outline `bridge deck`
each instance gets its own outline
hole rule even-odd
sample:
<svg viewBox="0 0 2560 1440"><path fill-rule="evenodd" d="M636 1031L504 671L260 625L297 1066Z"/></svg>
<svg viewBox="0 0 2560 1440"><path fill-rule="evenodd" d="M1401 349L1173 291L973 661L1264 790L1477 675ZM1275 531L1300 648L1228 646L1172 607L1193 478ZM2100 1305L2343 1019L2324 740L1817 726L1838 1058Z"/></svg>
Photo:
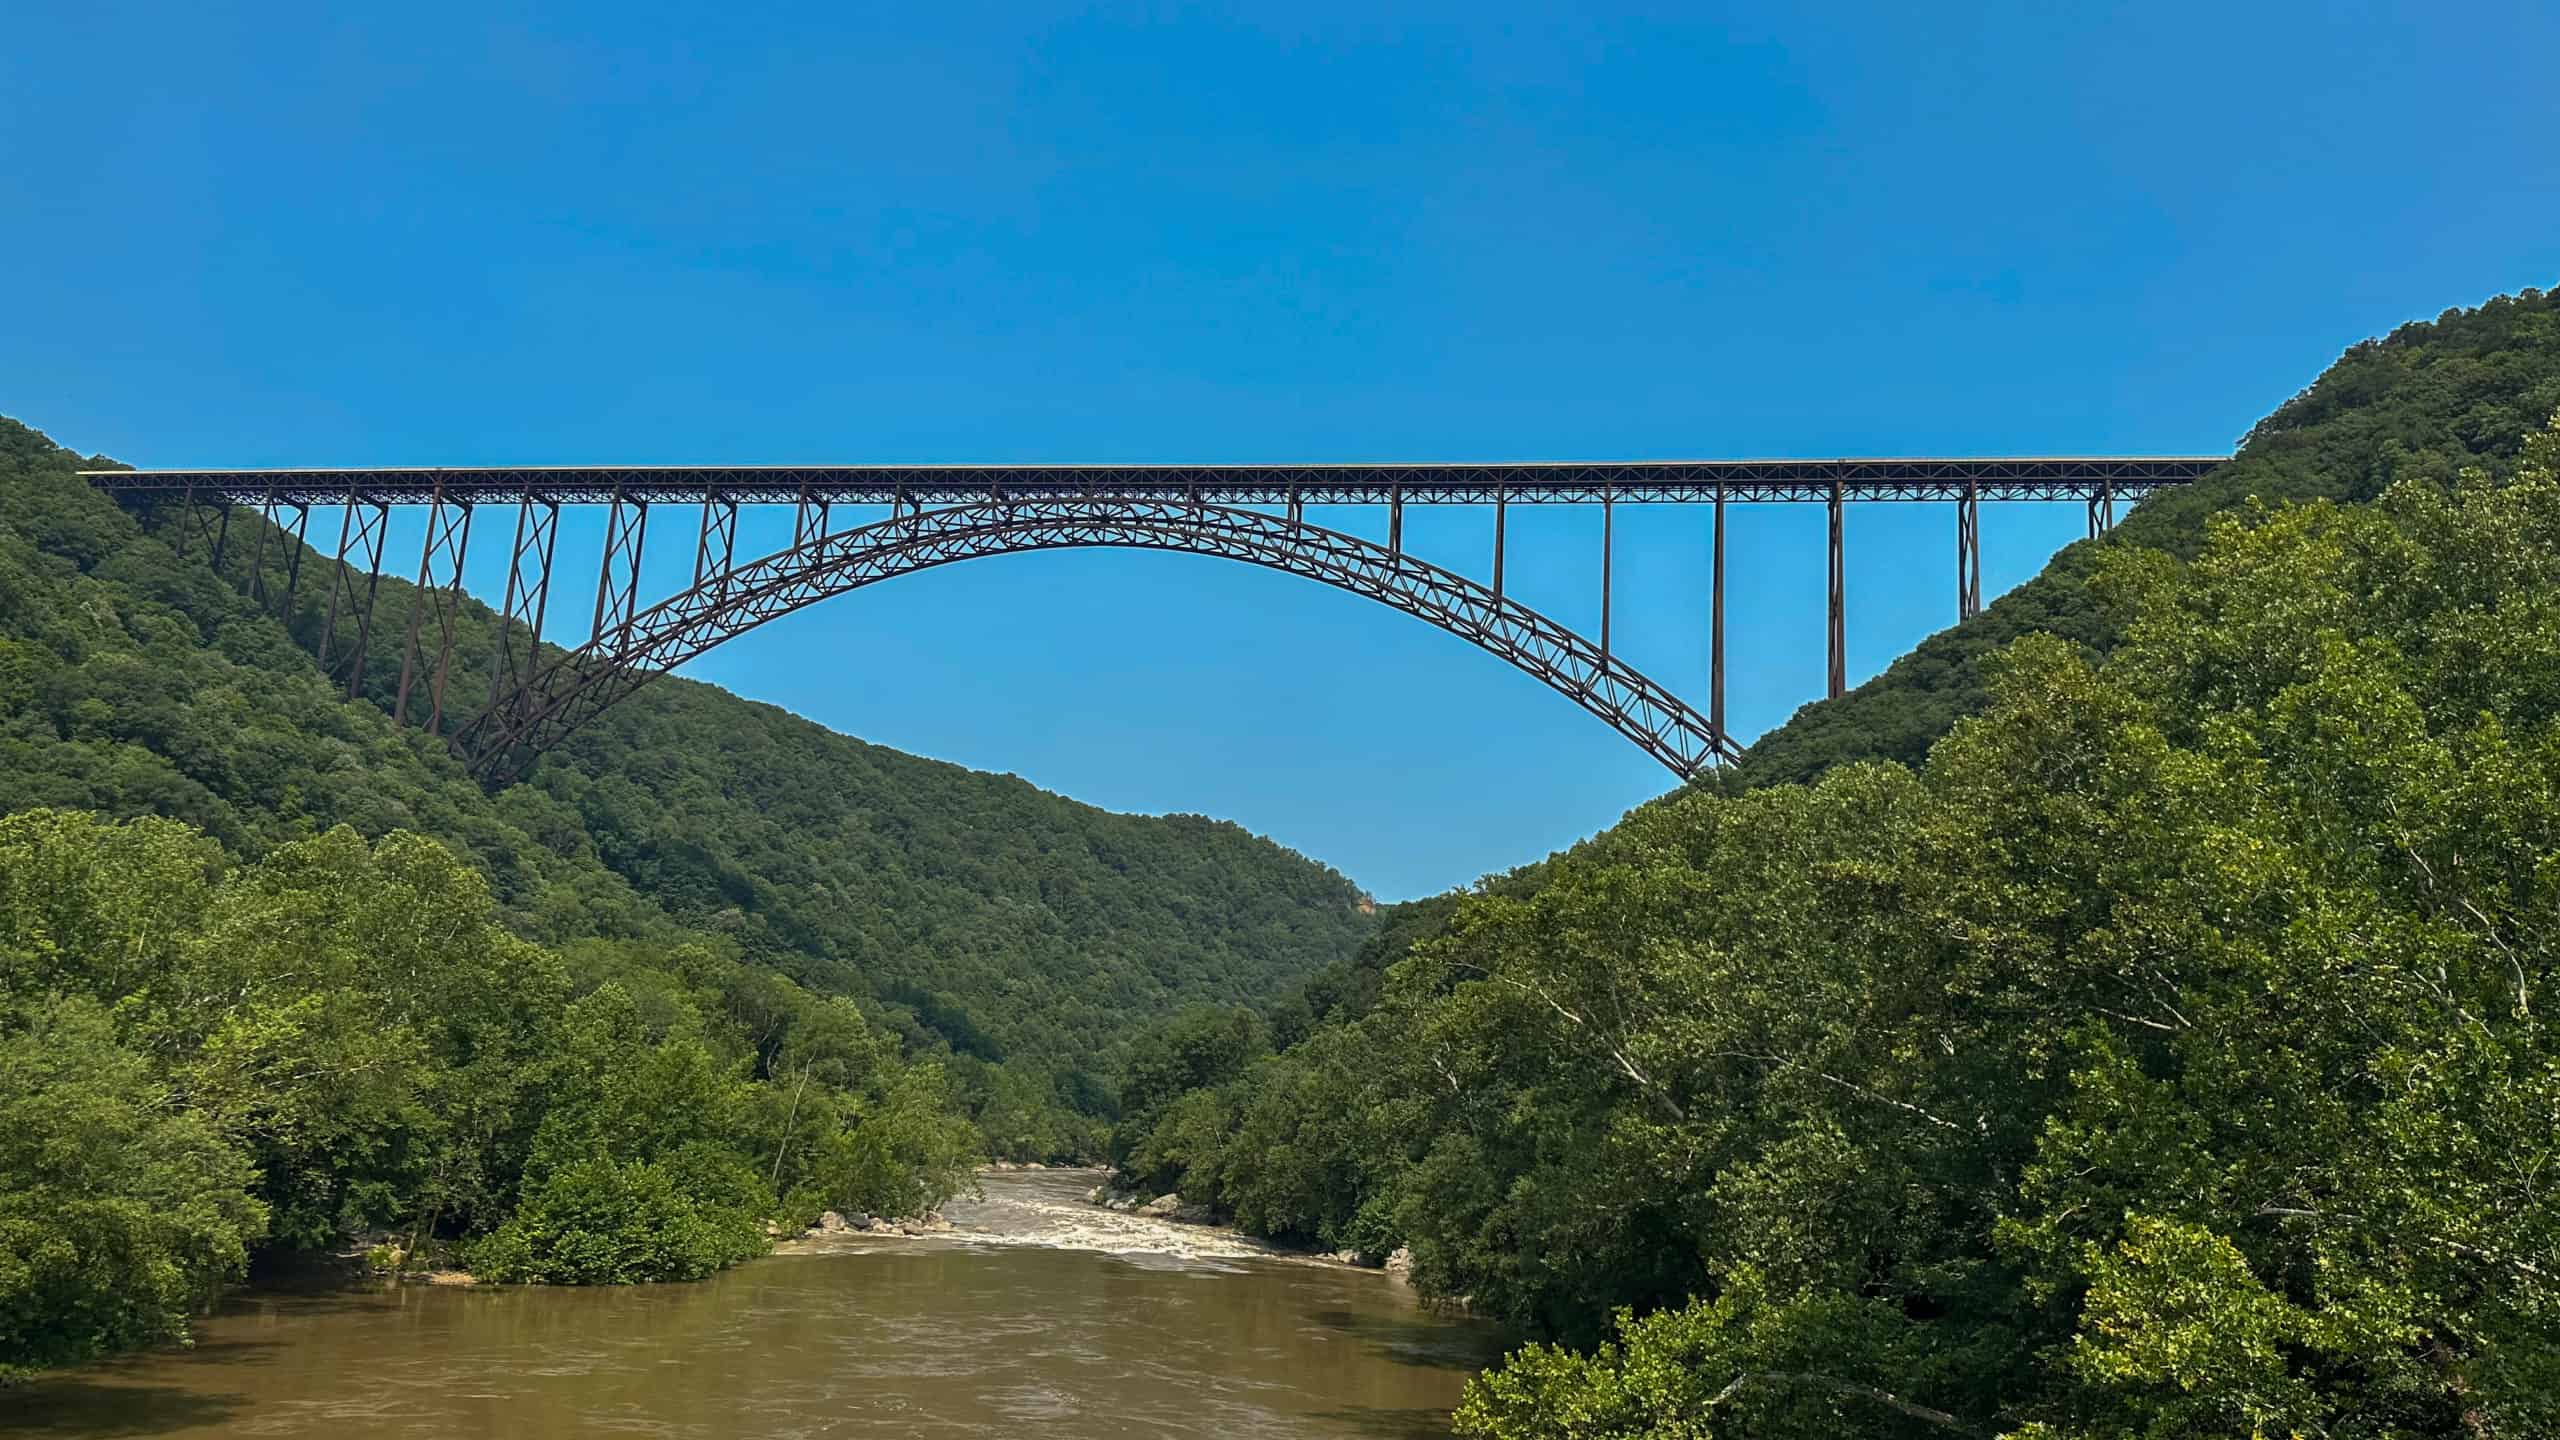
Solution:
<svg viewBox="0 0 2560 1440"><path fill-rule="evenodd" d="M424 504L441 492L447 500L516 500L529 492L556 503L691 501L952 504L995 498L1052 499L1087 495L1149 500L1198 500L1229 504L1435 504L1548 503L1695 503L1723 494L1733 501L1890 501L2127 499L2195 480L2226 460L2224 456L1883 458L1489 463L1371 463L1279 465L902 465L211 469L82 472L102 488L136 495L193 491L199 498L298 505L343 503L352 494L377 504Z"/></svg>

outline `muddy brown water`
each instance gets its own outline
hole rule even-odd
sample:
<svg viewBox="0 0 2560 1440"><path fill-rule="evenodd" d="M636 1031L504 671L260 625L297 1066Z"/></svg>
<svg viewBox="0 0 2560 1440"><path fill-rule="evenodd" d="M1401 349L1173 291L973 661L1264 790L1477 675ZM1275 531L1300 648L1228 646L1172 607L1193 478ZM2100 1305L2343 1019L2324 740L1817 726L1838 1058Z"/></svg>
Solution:
<svg viewBox="0 0 2560 1440"><path fill-rule="evenodd" d="M1465 1377L1498 1355L1503 1338L1487 1326L1429 1313L1392 1277L1268 1252L1237 1237L1082 1206L1089 1173L1035 1172L986 1176L984 1200L954 1202L951 1239L847 1240L751 1263L698 1284L593 1289L404 1287L244 1293L199 1324L194 1348L118 1359L0 1392L0 1432L51 1436L442 1437L615 1435L650 1437L1418 1437L1443 1435Z"/></svg>

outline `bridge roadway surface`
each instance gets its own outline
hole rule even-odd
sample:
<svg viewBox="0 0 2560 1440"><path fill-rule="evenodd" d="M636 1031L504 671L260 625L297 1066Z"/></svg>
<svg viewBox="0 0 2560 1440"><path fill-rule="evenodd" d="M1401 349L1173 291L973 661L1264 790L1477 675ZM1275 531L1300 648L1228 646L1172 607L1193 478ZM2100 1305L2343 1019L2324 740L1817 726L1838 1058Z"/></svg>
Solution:
<svg viewBox="0 0 2560 1440"><path fill-rule="evenodd" d="M2200 478L2228 456L2150 456L1688 460L1598 462L1131 465L909 465L180 469L83 472L100 487L137 495L177 492L245 504L414 504L535 499L555 504L718 500L734 504L849 503L933 505L1088 496L1243 505L1290 504L1697 503L1715 501L2034 501L2130 499Z"/></svg>

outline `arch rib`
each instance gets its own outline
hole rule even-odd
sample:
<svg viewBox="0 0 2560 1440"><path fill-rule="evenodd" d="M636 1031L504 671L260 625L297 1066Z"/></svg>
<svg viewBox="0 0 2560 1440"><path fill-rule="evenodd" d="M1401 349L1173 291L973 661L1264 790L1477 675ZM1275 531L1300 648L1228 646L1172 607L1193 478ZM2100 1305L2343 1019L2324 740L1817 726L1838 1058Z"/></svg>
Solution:
<svg viewBox="0 0 2560 1440"><path fill-rule="evenodd" d="M718 574L540 667L522 690L476 717L455 739L484 778L511 779L537 755L652 679L773 618L825 599L915 571L987 556L1067 548L1141 548L1228 558L1327 583L1415 615L1510 662L1601 718L1684 780L1739 752L1707 719L1672 693L1549 618L1447 570L1349 535L1254 511L1180 501L1075 497L1062 499L998 500L898 515L866 527L824 535Z"/></svg>

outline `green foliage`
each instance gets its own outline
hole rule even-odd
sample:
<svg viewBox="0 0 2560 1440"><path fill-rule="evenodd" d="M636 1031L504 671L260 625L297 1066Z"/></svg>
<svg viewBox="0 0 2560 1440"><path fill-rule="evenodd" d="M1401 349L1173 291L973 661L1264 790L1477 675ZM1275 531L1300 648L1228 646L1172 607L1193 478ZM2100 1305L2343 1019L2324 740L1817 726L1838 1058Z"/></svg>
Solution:
<svg viewBox="0 0 2560 1440"><path fill-rule="evenodd" d="M696 1279L765 1251L757 1212L701 1202L660 1164L594 1158L555 1169L507 1222L465 1252L475 1271L497 1280L563 1284L607 1284ZM752 1195L757 1182L744 1174L741 1189Z"/></svg>
<svg viewBox="0 0 2560 1440"><path fill-rule="evenodd" d="M2107 541L2071 545L2028 582L1993 601L1983 614L1925 640L1878 676L1837 700L1816 701L1751 745L1738 770L1750 785L1808 780L1838 765L1870 758L1916 765L1957 719L1983 710L1991 692L1987 663L2002 647L2027 634L2054 634L2097 653L2116 643L2117 623L2090 588L2099 552L2136 547L2192 558L2204 538L2206 517L2250 502L2369 501L2400 479L2446 482L2467 466L2499 472L2516 458L2518 438L2560 407L2560 293L2528 290L2401 328L2386 338L2354 346L2309 388L2252 429L2234 460L2198 484L2174 489L2136 505Z"/></svg>
<svg viewBox="0 0 2560 1440"><path fill-rule="evenodd" d="M1336 1015L1235 1080L1164 1102L1144 1154L1261 1231L1412 1251L1417 1284L1550 1335L1471 1387L1461 1429L1495 1437L1982 1435L2108 1440L2201 1436L2447 1437L2560 1430L2560 1206L2545 1181L2560 1161L2560 1050L2544 1020L2560 957L2560 420L2464 474L2405 473L2368 502L2246 507L2210 522L2198 547L2099 546L2088 593L2108 608L2104 653L2055 635L2024 636L1991 665L1989 704L1938 741L1921 766L1842 764L1814 784L1670 796L1523 882L1484 887L1386 969L1367 1011ZM2538 394L2560 358L2497 383ZM2315 405L2301 424L2362 424Z"/></svg>
<svg viewBox="0 0 2560 1440"><path fill-rule="evenodd" d="M248 1245L261 1235L266 1214L246 1190L253 1173L246 1157L201 1116L168 1107L145 1059L119 1044L105 1010L85 998L59 996L0 1009L0 1207L0 1384L36 1367L71 1363L132 1346L186 1338L186 1318L245 1268Z"/></svg>
<svg viewBox="0 0 2560 1440"><path fill-rule="evenodd" d="M199 542L180 556L181 515L170 503L123 510L72 473L84 463L17 423L0 419L0 813L38 806L185 819L244 859L343 823L368 838L404 829L438 840L484 874L507 929L538 943L719 934L749 963L861 1003L914 1053L953 1060L954 1092L1020 1158L1090 1158L1112 1107L1092 1077L1114 1073L1131 1030L1191 1004L1266 1006L1357 946L1371 924L1342 876L1230 825L1194 816L1114 816L1002 777L904 756L691 682L662 680L608 714L500 796L485 795L433 738L387 724L414 587L386 575L368 642L366 704L347 704L311 662L329 622L326 556L302 554L302 582L280 625L245 597L259 521L236 510L220 575ZM495 617L465 602L453 661L463 694L490 673ZM288 546L270 534L263 561L270 594L282 594ZM982 1084L963 1065L1004 1064L1022 1083ZM331 647L341 657L356 645L355 619L340 614Z"/></svg>
<svg viewBox="0 0 2560 1440"><path fill-rule="evenodd" d="M491 797L460 770L439 739L392 726L385 714L413 589L387 578L369 641L367 704L347 702L310 661L327 623L326 561L313 554L281 624L247 599L249 558L264 551L266 590L281 595L289 548L239 512L219 571L171 504L124 510L72 473L85 463L15 422L0 421L0 1072L0 1108L27 1126L0 1141L0 1367L48 1364L167 1336L262 1244L409 1250L457 1242L506 1275L582 1281L689 1276L762 1249L764 1221L832 1208L912 1215L964 1188L984 1147L973 1113L1012 1155L1052 1160L1093 1156L1117 1101L1104 1083L1134 1022L1194 1003L1261 1003L1354 945L1369 923L1342 877L1223 824L1102 814L1024 785L867 747L701 686L662 683L523 784ZM490 615L465 606L455 673L487 673ZM76 1074L39 1061L97 1052Z"/></svg>
<svg viewBox="0 0 2560 1440"><path fill-rule="evenodd" d="M310 1247L452 1237L496 1278L582 1283L692 1278L763 1251L780 1192L900 1214L926 1210L965 1185L979 1147L932 1065L909 1065L849 1001L811 995L708 944L587 941L564 959L507 932L480 874L433 841L397 832L370 846L342 826L237 867L183 822L36 810L0 818L0 1177L0 1366L12 1372L184 1334L184 1317L242 1271L252 1242Z"/></svg>
<svg viewBox="0 0 2560 1440"><path fill-rule="evenodd" d="M1180 1163L1153 1148L1153 1135L1168 1109L1190 1093L1222 1085L1239 1077L1249 1062L1267 1048L1267 1035L1261 1019L1249 1010L1191 1007L1151 1027L1132 1040L1120 1087L1121 1123L1113 1132L1114 1159L1144 1184L1171 1184L1179 1177Z"/></svg>

